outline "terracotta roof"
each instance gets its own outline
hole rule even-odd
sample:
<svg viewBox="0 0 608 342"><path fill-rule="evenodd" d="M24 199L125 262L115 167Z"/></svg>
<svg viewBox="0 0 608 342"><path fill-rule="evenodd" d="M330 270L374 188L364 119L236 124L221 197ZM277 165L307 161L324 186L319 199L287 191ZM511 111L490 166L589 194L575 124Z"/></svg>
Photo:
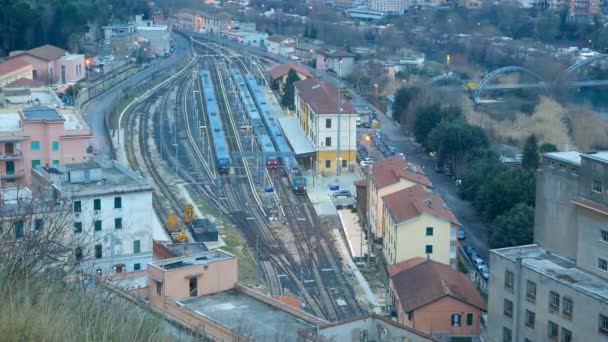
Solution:
<svg viewBox="0 0 608 342"><path fill-rule="evenodd" d="M19 69L23 68L31 64L19 59L8 59L8 60L2 63L0 63L0 75L3 75L18 69Z"/></svg>
<svg viewBox="0 0 608 342"><path fill-rule="evenodd" d="M432 187L432 183L430 181L424 174L420 166L414 163L408 162L401 156L397 155L390 158L378 161L372 164L372 169L371 176L372 180L377 187L381 188L398 182L401 177L417 183L424 185L428 187Z"/></svg>
<svg viewBox="0 0 608 342"><path fill-rule="evenodd" d="M400 272L415 266L427 260L427 259L420 257L415 257L411 259L410 259L394 264L387 265L387 271L390 277Z"/></svg>
<svg viewBox="0 0 608 342"><path fill-rule="evenodd" d="M288 37L283 35L277 34L273 34L266 40L269 41L270 41L278 43L282 42L290 38Z"/></svg>
<svg viewBox="0 0 608 342"><path fill-rule="evenodd" d="M446 296L452 297L460 301L485 311L486 307L475 286L465 274L453 269L449 266L432 260L427 260L417 263L406 260L405 263L411 262L411 267L408 267L390 276L394 290L397 295L403 311L408 312L415 310Z"/></svg>
<svg viewBox="0 0 608 342"><path fill-rule="evenodd" d="M26 54L27 54L46 61L50 61L58 59L63 56L68 52L65 50L49 44L48 44L32 49L31 49L10 57L13 58Z"/></svg>
<svg viewBox="0 0 608 342"><path fill-rule="evenodd" d="M577 205L597 212L604 215L608 215L608 206L602 204L589 199L578 196L580 197L573 198L572 203L573 203Z"/></svg>
<svg viewBox="0 0 608 342"><path fill-rule="evenodd" d="M447 206L440 196L432 193L422 185L418 184L413 186L387 195L382 197L391 215L397 224L401 223L425 213L450 221L454 224L459 225L458 221L451 211Z"/></svg>
<svg viewBox="0 0 608 342"><path fill-rule="evenodd" d="M178 10L178 13L186 13L194 15L198 15L202 14L202 12L198 10L190 8L182 8Z"/></svg>
<svg viewBox="0 0 608 342"><path fill-rule="evenodd" d="M312 78L313 76L306 68L296 63L286 63L277 66L270 70L270 74L273 81L284 76L288 74L290 69L294 69L298 73L305 75L309 78Z"/></svg>
<svg viewBox="0 0 608 342"><path fill-rule="evenodd" d="M276 295L275 294L274 298L282 302L295 308L300 309L301 307L300 302L298 298L292 296Z"/></svg>
<svg viewBox="0 0 608 342"><path fill-rule="evenodd" d="M45 83L39 80L34 80L25 78L21 78L7 85L10 86L23 86L31 88L35 88L44 86L46 84Z"/></svg>
<svg viewBox="0 0 608 342"><path fill-rule="evenodd" d="M162 259L167 259L177 257L174 253L161 243L154 241L153 242L153 255L155 258Z"/></svg>
<svg viewBox="0 0 608 342"><path fill-rule="evenodd" d="M339 94L337 89L327 82L314 78L310 78L308 79L295 82L294 84L303 100L308 103L316 114L338 114L338 100ZM349 101L342 100L342 114L352 114L356 113Z"/></svg>

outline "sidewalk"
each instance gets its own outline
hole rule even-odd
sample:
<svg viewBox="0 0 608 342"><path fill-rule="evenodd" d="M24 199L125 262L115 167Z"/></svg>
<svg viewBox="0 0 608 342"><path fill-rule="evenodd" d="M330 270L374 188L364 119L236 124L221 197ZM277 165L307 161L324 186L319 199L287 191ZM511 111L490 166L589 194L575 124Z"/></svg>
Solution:
<svg viewBox="0 0 608 342"><path fill-rule="evenodd" d="M353 259L359 259L363 257L367 254L367 241L359 223L359 218L357 214L352 212L349 208L342 210L338 210L338 214L342 225L342 227L350 253Z"/></svg>
<svg viewBox="0 0 608 342"><path fill-rule="evenodd" d="M354 181L360 178L354 173L343 173L339 178L334 175L321 175L310 171L303 171L307 179L307 194L310 200L313 204L319 216L328 215L337 215L336 209L330 198L330 186L339 186L339 190L349 190L354 196L355 190Z"/></svg>

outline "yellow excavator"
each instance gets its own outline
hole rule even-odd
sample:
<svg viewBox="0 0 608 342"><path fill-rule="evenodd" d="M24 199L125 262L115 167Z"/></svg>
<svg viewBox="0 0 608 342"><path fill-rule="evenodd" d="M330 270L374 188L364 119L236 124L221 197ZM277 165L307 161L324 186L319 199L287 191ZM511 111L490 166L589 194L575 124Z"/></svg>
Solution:
<svg viewBox="0 0 608 342"><path fill-rule="evenodd" d="M186 242L188 241L187 232L186 233L185 229L181 229L178 234L174 237L175 242L182 243Z"/></svg>

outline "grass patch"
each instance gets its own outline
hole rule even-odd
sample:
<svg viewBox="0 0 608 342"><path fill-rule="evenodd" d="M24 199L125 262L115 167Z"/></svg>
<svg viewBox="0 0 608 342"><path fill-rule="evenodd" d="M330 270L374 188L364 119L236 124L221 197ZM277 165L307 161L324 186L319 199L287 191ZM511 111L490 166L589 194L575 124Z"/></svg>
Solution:
<svg viewBox="0 0 608 342"><path fill-rule="evenodd" d="M377 265L374 263L370 263L370 267L366 267L365 264L357 264L357 266L364 277L370 284L377 284L382 283L382 279L377 268Z"/></svg>

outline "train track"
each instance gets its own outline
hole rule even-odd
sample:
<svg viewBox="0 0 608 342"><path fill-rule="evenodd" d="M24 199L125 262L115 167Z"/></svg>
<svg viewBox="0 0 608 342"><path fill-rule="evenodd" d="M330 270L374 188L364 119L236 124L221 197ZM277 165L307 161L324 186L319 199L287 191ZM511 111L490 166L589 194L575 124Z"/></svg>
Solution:
<svg viewBox="0 0 608 342"><path fill-rule="evenodd" d="M288 242L294 243L294 248L285 247L285 241L278 241L279 250L287 253L279 254L276 262L283 265L284 269L292 279L297 278L296 282L304 299L310 295L314 295L313 299L307 300L309 306L318 307L315 311L332 320L354 316L362 313L363 311L357 302L353 291L348 282L343 276L335 255L327 242L327 237L320 228L320 223L309 201L299 196L295 196L289 187L286 177L282 177L279 185L275 184L278 191L277 196L288 200L292 205L283 205L284 215L287 225L281 225L281 229L288 227L292 235L287 237ZM232 54L225 60L231 60L243 70L248 73L246 65L238 56ZM310 242L310 227L314 228L315 238ZM305 208L305 216L296 211L295 207ZM310 281L314 283L310 290L306 289ZM268 244L275 244L275 240L268 240ZM304 280L304 276L313 278ZM222 52L215 50L221 56ZM275 230L271 235L277 235ZM234 136L239 136L235 131ZM232 145L238 145L237 141Z"/></svg>

